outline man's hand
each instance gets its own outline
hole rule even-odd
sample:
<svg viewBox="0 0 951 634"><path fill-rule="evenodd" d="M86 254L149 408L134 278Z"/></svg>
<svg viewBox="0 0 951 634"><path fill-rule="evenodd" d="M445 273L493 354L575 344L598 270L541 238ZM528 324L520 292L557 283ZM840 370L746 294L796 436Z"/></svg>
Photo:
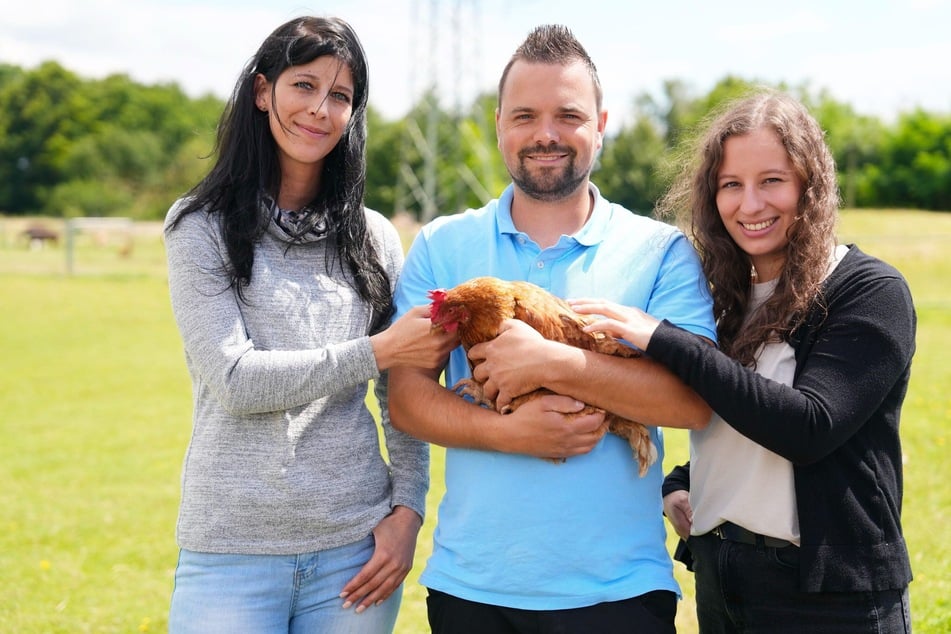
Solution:
<svg viewBox="0 0 951 634"><path fill-rule="evenodd" d="M469 359L474 363L473 376L477 381L484 381L484 395L496 401L497 406L501 412L516 397L535 390L543 385L543 378L546 367L555 362L554 357L562 345L545 339L534 328L519 320L511 319L503 322L498 336L489 341L473 346L468 353Z"/></svg>
<svg viewBox="0 0 951 634"><path fill-rule="evenodd" d="M587 405L570 397L551 394L528 400L512 413L504 416L501 423L504 427L500 435L504 440L497 450L524 454L547 459L561 459L588 453L594 448L607 431L604 412L599 410L588 413L580 413Z"/></svg>

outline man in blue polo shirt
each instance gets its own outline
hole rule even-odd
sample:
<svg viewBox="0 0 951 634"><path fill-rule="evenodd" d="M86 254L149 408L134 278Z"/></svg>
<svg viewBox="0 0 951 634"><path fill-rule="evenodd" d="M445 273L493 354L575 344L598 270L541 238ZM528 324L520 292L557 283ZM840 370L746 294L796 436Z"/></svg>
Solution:
<svg viewBox="0 0 951 634"><path fill-rule="evenodd" d="M472 404L439 384L438 374L407 368L391 368L389 396L392 424L406 432L446 447L446 493L440 505L432 555L420 579L428 589L429 626L438 634L517 632L673 632L678 590L666 548L661 499L663 444L657 425L699 429L709 421L710 409L677 379L648 359L620 359L533 338L513 324L505 335L525 350L526 372L559 394L533 400L506 416ZM683 234L674 227L635 214L604 199L589 178L605 130L606 118L597 71L584 49L564 26L549 25L536 28L512 57L500 80L496 118L498 143L513 183L483 208L436 219L421 230L407 256L396 294L398 313L428 302L426 293L484 275L531 281L561 297L600 297L643 309L714 341L715 326L697 255ZM660 457L642 478L627 442L611 434L598 438L599 414L570 419L562 415L579 409L582 400L649 425ZM464 351L454 350L445 374L447 386L470 374ZM566 457L558 465L539 457Z"/></svg>

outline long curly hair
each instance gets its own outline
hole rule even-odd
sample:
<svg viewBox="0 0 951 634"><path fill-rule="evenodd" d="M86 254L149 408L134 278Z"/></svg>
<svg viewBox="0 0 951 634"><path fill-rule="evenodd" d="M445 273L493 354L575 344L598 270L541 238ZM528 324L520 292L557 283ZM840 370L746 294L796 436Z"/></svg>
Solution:
<svg viewBox="0 0 951 634"><path fill-rule="evenodd" d="M726 353L746 365L755 367L755 355L762 344L785 339L803 321L814 302L822 302L820 288L828 267L830 242L834 243L840 198L834 161L818 122L799 101L781 92L761 89L747 96L726 104L714 112L703 133L691 145L690 159L680 163L683 167L669 191L658 203L658 214L678 216L687 228L700 256L713 298L720 347ZM716 202L718 174L723 161L724 143L730 137L744 135L762 128L774 131L783 144L802 186L796 220L788 230L784 264L773 293L752 315L747 315L751 289L752 260L731 238L720 216Z"/></svg>
<svg viewBox="0 0 951 634"><path fill-rule="evenodd" d="M273 86L280 75L290 67L303 65L323 56L331 56L350 68L354 84L351 118L339 142L325 159L318 194L305 208L313 210L304 224L302 234L321 221L334 248L328 249L329 265L339 258L352 274L356 290L373 308L377 325L390 316L392 309L390 282L369 234L363 205L366 169L366 113L368 101L369 73L365 52L353 28L342 19L330 17L299 17L284 23L272 32L245 66L219 121L215 149L216 160L207 176L190 191L172 227L186 214L201 211L218 215L227 251L227 273L240 298L252 275L255 245L268 227L270 216L262 211L262 192L277 201L282 179L277 145L269 127L268 115L257 108L255 101L255 77L261 74Z"/></svg>

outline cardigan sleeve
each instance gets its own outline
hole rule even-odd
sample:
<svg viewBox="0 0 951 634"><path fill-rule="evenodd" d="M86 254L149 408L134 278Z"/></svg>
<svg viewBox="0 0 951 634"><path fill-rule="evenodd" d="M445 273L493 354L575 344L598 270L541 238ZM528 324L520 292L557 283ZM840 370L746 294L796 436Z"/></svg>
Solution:
<svg viewBox="0 0 951 634"><path fill-rule="evenodd" d="M911 295L903 278L894 269L880 261L859 253L851 266L844 260L829 279L824 292L825 307L810 334L810 347L801 358L797 353L797 374L792 387L764 378L687 332L663 321L652 337L646 352L667 366L696 391L730 425L755 442L799 465L817 462L848 440L876 411L896 383L906 375L914 351L915 315Z"/></svg>
<svg viewBox="0 0 951 634"><path fill-rule="evenodd" d="M662 489L662 495L666 496L678 490L690 490L690 472L689 467L690 465L689 461L682 465L675 466L666 476L663 482Z"/></svg>

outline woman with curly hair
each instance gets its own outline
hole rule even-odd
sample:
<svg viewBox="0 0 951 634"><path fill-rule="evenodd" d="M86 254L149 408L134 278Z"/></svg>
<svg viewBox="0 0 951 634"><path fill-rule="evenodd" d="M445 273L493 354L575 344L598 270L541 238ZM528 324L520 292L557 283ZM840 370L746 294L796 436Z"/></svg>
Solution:
<svg viewBox="0 0 951 634"><path fill-rule="evenodd" d="M819 125L801 103L779 92L761 91L728 105L709 125L693 155L659 208L688 218L714 300L719 349L668 323L639 311L598 300L573 301L576 311L602 316L590 327L628 340L671 369L709 403L715 415L706 429L690 431L690 463L670 473L664 483L665 513L686 544L695 574L698 619L701 632L911 632L907 587L913 575L901 527L902 471L899 420L915 346L916 315L908 286L897 270L851 245L838 244L834 234L839 203L835 166Z"/></svg>

